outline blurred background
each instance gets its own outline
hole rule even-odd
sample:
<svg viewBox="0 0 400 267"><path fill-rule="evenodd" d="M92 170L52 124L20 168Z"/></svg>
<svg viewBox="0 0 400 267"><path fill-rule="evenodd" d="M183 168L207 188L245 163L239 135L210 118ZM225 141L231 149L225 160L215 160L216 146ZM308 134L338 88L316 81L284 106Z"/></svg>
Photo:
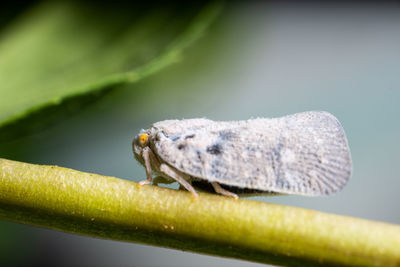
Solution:
<svg viewBox="0 0 400 267"><path fill-rule="evenodd" d="M295 196L255 197L249 199L301 207L326 212L400 224L399 188L400 178L398 169L400 145L400 6L395 2L384 1L368 2L288 2L238 1L225 3L222 11L203 37L186 49L182 60L137 83L120 86L79 111L36 133L0 144L0 157L32 163L55 165L137 181L145 179L144 169L134 160L131 149L132 138L143 128L147 128L153 123L161 120L204 117L216 120L240 120L256 117L275 117L308 110L324 110L336 115L346 131L353 159L353 174L346 188L336 196L312 198ZM263 266L259 264L183 252L169 249L91 238L4 221L0 221L0 265L5 266ZM10 18L0 29L7 29L16 18Z"/></svg>

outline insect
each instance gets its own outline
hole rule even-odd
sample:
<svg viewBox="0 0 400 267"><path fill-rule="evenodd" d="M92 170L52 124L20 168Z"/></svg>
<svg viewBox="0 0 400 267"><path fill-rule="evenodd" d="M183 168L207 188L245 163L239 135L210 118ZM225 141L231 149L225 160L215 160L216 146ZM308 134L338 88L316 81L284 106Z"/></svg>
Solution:
<svg viewBox="0 0 400 267"><path fill-rule="evenodd" d="M204 119L167 120L155 123L151 128L142 131L134 138L132 146L135 158L145 167L147 179L140 182L139 186L153 182L153 173L160 175L153 183L168 183L176 181L196 197L195 184L210 184L215 191L220 194L237 198L240 193L245 191L249 194L256 193L262 193L295 194L309 196L329 195L337 192L345 186L351 174L352 166L350 152L344 130L338 120L331 113L320 111L312 111L299 113L278 118L260 118L241 121L215 121Z"/></svg>

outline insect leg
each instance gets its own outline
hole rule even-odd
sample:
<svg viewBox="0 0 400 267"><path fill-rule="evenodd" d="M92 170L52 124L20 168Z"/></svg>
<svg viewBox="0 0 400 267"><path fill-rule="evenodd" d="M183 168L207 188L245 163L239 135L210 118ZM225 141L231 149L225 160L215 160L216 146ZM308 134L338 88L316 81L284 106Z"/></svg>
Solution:
<svg viewBox="0 0 400 267"><path fill-rule="evenodd" d="M232 197L236 199L238 199L238 195L227 190L223 188L216 182L211 182L211 184L216 192L222 195Z"/></svg>
<svg viewBox="0 0 400 267"><path fill-rule="evenodd" d="M184 178L186 175L180 172L165 164L161 164L160 169L160 171L167 175L175 180L187 190L191 192L195 198L198 198L198 195L195 190L189 182Z"/></svg>
<svg viewBox="0 0 400 267"><path fill-rule="evenodd" d="M139 187L143 185L148 184L152 182L152 177L151 158L150 154L152 154L152 153L149 147L145 147L142 151L142 155L144 162L145 166L146 174L147 179L145 180L140 181L138 185L139 185Z"/></svg>

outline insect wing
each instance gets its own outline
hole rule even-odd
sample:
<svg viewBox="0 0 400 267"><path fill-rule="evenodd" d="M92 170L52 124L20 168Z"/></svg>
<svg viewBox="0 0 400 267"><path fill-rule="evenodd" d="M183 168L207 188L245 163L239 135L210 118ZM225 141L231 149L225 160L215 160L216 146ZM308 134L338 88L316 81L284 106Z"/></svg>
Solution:
<svg viewBox="0 0 400 267"><path fill-rule="evenodd" d="M232 122L217 122L205 120L201 123L196 120L169 121L169 124L157 123L157 139L154 143L154 148L157 154L166 162L177 169L194 177L200 178L210 182L214 181L231 186L283 193L309 195L327 195L338 191L346 184L351 172L351 160L346 138L341 125L334 116L326 112L306 112L273 119L260 119Z"/></svg>

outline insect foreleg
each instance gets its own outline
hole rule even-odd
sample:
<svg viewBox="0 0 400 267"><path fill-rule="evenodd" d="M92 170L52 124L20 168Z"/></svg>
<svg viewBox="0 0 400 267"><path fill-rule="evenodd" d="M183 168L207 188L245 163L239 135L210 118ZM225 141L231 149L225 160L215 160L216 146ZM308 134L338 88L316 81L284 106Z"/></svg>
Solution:
<svg viewBox="0 0 400 267"><path fill-rule="evenodd" d="M145 147L142 151L142 159L143 157L146 173L146 175L147 179L139 182L139 186L140 186L151 183L152 181L152 162L153 164L157 162L158 162L153 153L149 147Z"/></svg>
<svg viewBox="0 0 400 267"><path fill-rule="evenodd" d="M169 177L173 178L175 180L187 190L191 192L195 198L198 198L198 195L195 190L192 186L185 178L187 175L182 173L177 170L174 169L166 164L161 164L160 167L160 171Z"/></svg>
<svg viewBox="0 0 400 267"><path fill-rule="evenodd" d="M238 199L238 195L227 190L223 188L216 182L211 182L211 184L216 192L222 195L232 197L236 199Z"/></svg>

